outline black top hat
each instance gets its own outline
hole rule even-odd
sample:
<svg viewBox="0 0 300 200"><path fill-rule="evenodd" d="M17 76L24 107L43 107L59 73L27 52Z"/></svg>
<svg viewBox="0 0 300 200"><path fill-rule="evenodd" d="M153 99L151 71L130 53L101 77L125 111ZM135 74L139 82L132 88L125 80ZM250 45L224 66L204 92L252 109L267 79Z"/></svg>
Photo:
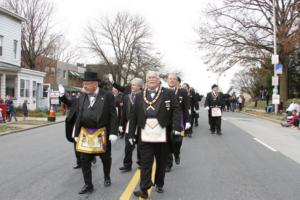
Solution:
<svg viewBox="0 0 300 200"><path fill-rule="evenodd" d="M87 71L84 73L84 77L83 81L99 81L98 76L99 75L95 72L91 72Z"/></svg>

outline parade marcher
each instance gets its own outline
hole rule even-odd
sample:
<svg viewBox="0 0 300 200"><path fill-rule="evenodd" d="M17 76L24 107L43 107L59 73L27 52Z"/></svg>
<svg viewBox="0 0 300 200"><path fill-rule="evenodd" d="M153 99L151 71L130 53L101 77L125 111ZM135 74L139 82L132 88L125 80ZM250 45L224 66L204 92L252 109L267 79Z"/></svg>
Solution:
<svg viewBox="0 0 300 200"><path fill-rule="evenodd" d="M170 90L174 91L175 96L179 104L180 112L180 126L182 130L182 134L180 135L174 135L172 134L170 138L170 145L169 154L167 160L166 168L166 172L170 172L173 165L173 153L175 158L175 162L178 166L180 163L180 151L184 134L184 130L189 128L191 127L189 110L190 105L190 101L186 90L180 88L180 85L181 79L174 74L169 74L168 77L168 85ZM172 126L168 128L172 129Z"/></svg>
<svg viewBox="0 0 300 200"><path fill-rule="evenodd" d="M200 115L199 114L199 103L195 95L195 92L193 88L190 88L189 84L185 83L184 82L183 87L188 93L188 95L190 99L190 107L189 111L190 115L191 127L186 131L186 135L189 137L192 137L194 121L195 121L196 114Z"/></svg>
<svg viewBox="0 0 300 200"><path fill-rule="evenodd" d="M117 112L118 124L120 125L119 130L120 139L121 138L125 137L124 136L125 129L124 131L122 124L121 126L121 122L123 111L123 95L117 88L113 87L112 90L112 92L115 98L114 97L115 101L115 105Z"/></svg>
<svg viewBox="0 0 300 200"><path fill-rule="evenodd" d="M73 135L73 132L74 128L78 113L77 114L78 100L77 98L73 98L69 99L65 94L65 90L63 86L60 83L58 87L59 89L59 98L61 102L62 102L68 107L69 111L65 120L65 127L66 137L69 142L74 143L74 150L76 158L76 163L77 165L72 168L77 169L81 168L80 155L80 153L76 151L76 143L74 139L75 135Z"/></svg>
<svg viewBox="0 0 300 200"><path fill-rule="evenodd" d="M118 131L117 116L114 97L112 93L103 90L99 88L98 83L99 81L97 72L84 72L83 87L85 91L79 98L77 110L78 114L75 125L75 140L77 144L75 149L81 153L81 161L83 176L85 184L79 193L80 194L91 193L93 191L91 163L95 155L99 155L103 164L104 180L104 186L106 187L111 185L110 173L112 160L111 155L111 143L116 143Z"/></svg>
<svg viewBox="0 0 300 200"><path fill-rule="evenodd" d="M139 137L138 146L140 154L141 171L140 184L140 190L133 192L136 197L148 198L147 190L155 184L157 193L163 193L164 180L165 174L166 160L168 155L169 141L171 133L170 127L172 127L175 135L179 135L181 134L179 105L174 94L174 92L160 86L159 72L149 71L146 76L146 87L143 92L136 96L133 108L130 115L129 122L129 135L133 140L136 128L142 128ZM154 159L155 157L156 162L155 183L153 184L151 179L152 169Z"/></svg>
<svg viewBox="0 0 300 200"><path fill-rule="evenodd" d="M138 129L135 135L135 140L129 137L128 131L129 127L129 120L130 112L134 104L135 99L136 95L140 93L143 87L143 80L139 78L134 78L131 82L131 93L125 96L124 97L124 104L122 118L121 122L122 120L123 127L125 127L125 156L123 162L123 166L119 168L120 170L124 172L131 171L132 169L132 154L135 147L135 144L137 140L138 142L137 133L141 130L139 129ZM137 151L137 155L138 161L136 162L140 165L139 161L140 155L139 156L139 151Z"/></svg>
<svg viewBox="0 0 300 200"><path fill-rule="evenodd" d="M222 111L221 109L224 104L223 98L223 94L220 92L219 91L218 85L214 84L212 87L212 92L208 93L206 97L205 105L205 109L208 110L209 125L210 125L211 134L215 134L215 132L216 130L218 135L222 135L221 128L221 121Z"/></svg>

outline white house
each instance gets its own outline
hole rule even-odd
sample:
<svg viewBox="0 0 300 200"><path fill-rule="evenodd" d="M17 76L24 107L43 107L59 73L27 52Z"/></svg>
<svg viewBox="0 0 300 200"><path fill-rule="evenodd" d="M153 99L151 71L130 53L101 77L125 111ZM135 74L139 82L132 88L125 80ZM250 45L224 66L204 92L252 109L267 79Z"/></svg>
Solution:
<svg viewBox="0 0 300 200"><path fill-rule="evenodd" d="M0 7L0 75L1 79L0 84L0 96L3 100L7 95L14 99L17 106L21 105L25 99L29 102L28 107L30 109L36 109L39 105L41 95L43 91L42 86L45 73L27 69L20 68L21 62L21 35L22 23L25 19L5 9Z"/></svg>

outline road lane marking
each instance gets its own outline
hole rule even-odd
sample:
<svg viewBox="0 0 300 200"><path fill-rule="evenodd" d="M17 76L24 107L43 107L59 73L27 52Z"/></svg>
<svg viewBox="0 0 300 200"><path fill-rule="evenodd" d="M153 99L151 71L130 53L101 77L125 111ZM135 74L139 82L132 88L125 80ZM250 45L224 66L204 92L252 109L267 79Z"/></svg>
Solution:
<svg viewBox="0 0 300 200"><path fill-rule="evenodd" d="M274 152L277 152L277 150L270 146L266 144L260 140L256 138L253 139L255 140L269 149Z"/></svg>
<svg viewBox="0 0 300 200"><path fill-rule="evenodd" d="M140 169L136 170L136 171L131 179L128 184L126 188L122 194L120 198L120 200L130 200L133 193L137 185L140 180ZM154 161L152 168L152 179L153 183L154 183L156 167L156 162ZM148 192L149 197L152 191L152 186L148 191ZM143 198L139 198L139 200L144 200Z"/></svg>
<svg viewBox="0 0 300 200"><path fill-rule="evenodd" d="M138 183L140 179L140 169L138 169L134 174L126 188L122 194L120 198L120 200L130 200L132 194L136 187L136 186Z"/></svg>

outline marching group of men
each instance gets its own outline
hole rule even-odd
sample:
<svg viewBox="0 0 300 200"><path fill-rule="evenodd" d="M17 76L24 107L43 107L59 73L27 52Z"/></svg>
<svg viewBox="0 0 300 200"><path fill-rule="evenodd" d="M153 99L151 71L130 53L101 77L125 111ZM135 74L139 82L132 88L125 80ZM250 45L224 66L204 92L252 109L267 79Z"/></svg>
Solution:
<svg viewBox="0 0 300 200"><path fill-rule="evenodd" d="M79 98L71 99L66 98L63 86L59 84L60 100L69 107L69 111L66 121L66 136L69 141L74 143L74 147L78 165L74 168L82 168L83 177L85 184L78 194L92 193L93 189L91 165L95 160L96 156L99 156L103 165L104 179L104 186L111 186L110 170L112 162L111 153L111 144L117 141L118 135L125 138L125 156L123 162L123 166L119 169L124 172L131 171L133 162L132 157L135 146L137 146L137 163L141 171L140 180L140 189L134 192L135 197L148 198L148 189L153 186L158 193L163 193L164 180L166 172L170 172L173 165L173 160L178 166L180 163L180 152L184 135L192 138L192 129L194 125L198 127L199 109L199 101L201 98L187 83L181 85L181 79L175 74L168 74L168 87L166 88L161 85L159 73L154 71L147 72L145 83L141 78L134 78L131 82L130 86L122 87L113 83L114 88L111 93L101 88L97 73L93 72L85 72L84 76L82 92ZM209 122L212 133L216 132L221 135L221 111L219 108L222 104L222 94L218 92L216 84L214 85L212 92L208 94L205 102L205 106L209 113ZM155 178L153 183L151 179L152 167L154 159L156 164Z"/></svg>

